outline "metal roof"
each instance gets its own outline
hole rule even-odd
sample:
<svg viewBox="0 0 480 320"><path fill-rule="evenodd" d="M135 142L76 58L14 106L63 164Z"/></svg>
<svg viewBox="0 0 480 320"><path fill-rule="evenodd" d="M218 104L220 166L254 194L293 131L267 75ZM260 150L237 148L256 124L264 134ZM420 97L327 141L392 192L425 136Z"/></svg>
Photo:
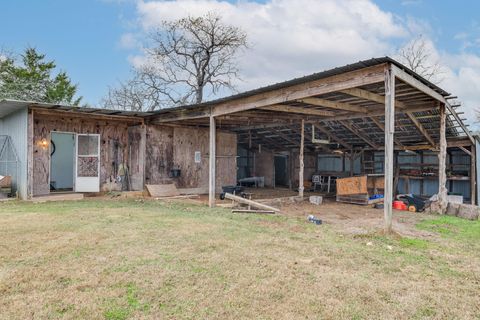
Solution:
<svg viewBox="0 0 480 320"><path fill-rule="evenodd" d="M270 91L284 88L337 75L385 63L391 63L403 70L433 90L444 96L448 96L450 94L422 77L397 61L387 56L383 57L365 60L305 76L282 82L233 95L197 104L185 105L162 109L150 112L142 112L102 109L100 108L91 108L57 104L43 103L32 101L4 100L0 101L0 118L13 111L19 108L28 107L28 106L48 109L68 111L101 115L135 116L140 117L154 116L173 111L185 109L201 109L222 103L239 99Z"/></svg>
<svg viewBox="0 0 480 320"><path fill-rule="evenodd" d="M251 96L270 91L284 88L329 77L374 66L385 63L391 63L404 71L430 88L434 90L443 96L449 96L450 94L436 85L425 79L407 67L392 58L385 56L386 57L373 58L342 66L305 76L259 88L233 95L198 104L186 105L162 109L153 112L154 115L182 109L209 107L222 103Z"/></svg>
<svg viewBox="0 0 480 320"><path fill-rule="evenodd" d="M36 102L32 101L22 101L6 99L4 100L0 100L0 118L23 108L32 107L51 110L58 110L63 111L76 112L84 114L92 114L102 116L114 116L137 117L143 117L148 116L154 114L150 112L122 111L123 110L114 110L97 108L83 107L67 105L47 103Z"/></svg>

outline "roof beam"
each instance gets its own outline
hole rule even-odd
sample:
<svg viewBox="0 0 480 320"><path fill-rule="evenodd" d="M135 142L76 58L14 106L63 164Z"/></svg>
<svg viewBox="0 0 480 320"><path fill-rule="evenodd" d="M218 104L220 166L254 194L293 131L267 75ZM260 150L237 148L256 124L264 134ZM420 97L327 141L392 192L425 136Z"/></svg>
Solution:
<svg viewBox="0 0 480 320"><path fill-rule="evenodd" d="M349 95L367 100L373 101L383 105L385 104L385 97L380 95L363 89L357 88L351 88L343 90L341 92ZM407 107L403 102L396 100L395 101L395 108L403 109Z"/></svg>
<svg viewBox="0 0 480 320"><path fill-rule="evenodd" d="M328 130L328 129L318 124L314 124L315 129L316 129L327 135L330 139L341 145L347 149L351 150L353 147L349 144L343 140L341 139L333 133L332 134L332 130Z"/></svg>
<svg viewBox="0 0 480 320"><path fill-rule="evenodd" d="M369 84L382 82L384 79L384 70L385 64L378 65L344 73L324 78L303 83L296 84L285 88L273 89L269 91L256 94L246 97L220 103L212 107L213 111L211 115L216 116L248 110L276 104L283 103L305 98L338 91L345 89Z"/></svg>
<svg viewBox="0 0 480 320"><path fill-rule="evenodd" d="M427 131L423 126L419 120L414 116L412 112L406 112L406 114L411 120L415 125L417 128L430 144L431 146L435 147L435 142L428 132Z"/></svg>
<svg viewBox="0 0 480 320"><path fill-rule="evenodd" d="M325 110L309 109L298 107L282 105L273 105L271 106L267 106L260 108L263 110L275 111L293 113L303 114L307 115L324 116L322 117L334 116L335 114L334 112Z"/></svg>
<svg viewBox="0 0 480 320"><path fill-rule="evenodd" d="M347 121L339 121L342 125L353 133L357 136L363 140L369 145L375 149L378 149L379 147L377 144L370 139L358 128L352 123Z"/></svg>
<svg viewBox="0 0 480 320"><path fill-rule="evenodd" d="M385 128L384 124L379 121L376 117L370 117L371 120L384 132L385 132ZM395 144L401 147L403 146L403 145L398 139L394 137L394 140Z"/></svg>
<svg viewBox="0 0 480 320"><path fill-rule="evenodd" d="M364 113L368 113L368 109L366 107L354 105L346 103L338 102L319 98L313 97L312 98L308 98L297 100L299 102L312 105L325 107L333 109L349 111Z"/></svg>
<svg viewBox="0 0 480 320"><path fill-rule="evenodd" d="M447 101L445 104L446 108L448 111L454 118L461 127L473 145L474 143L475 145L475 141L473 137L470 133L470 132L467 128L467 127L460 118L457 113L450 105Z"/></svg>
<svg viewBox="0 0 480 320"><path fill-rule="evenodd" d="M443 96L433 89L429 87L406 72L395 65L391 64L392 71L394 72L395 77L424 93L441 102L446 102L445 98Z"/></svg>
<svg viewBox="0 0 480 320"><path fill-rule="evenodd" d="M330 121L349 120L375 116L384 116L385 111L383 109L381 110L377 110L369 112L367 115L363 114L354 114L340 115L333 117L320 120L321 121ZM407 107L409 108L403 110L399 110L395 109L395 113L398 114L402 114L406 112L406 111L415 112L417 112L426 111L431 110L436 108L431 106L425 105L417 105L419 106L415 106Z"/></svg>
<svg viewBox="0 0 480 320"><path fill-rule="evenodd" d="M292 138L288 136L279 130L272 128L272 131L283 139L289 142L294 145L298 145L299 143L299 141L296 141Z"/></svg>

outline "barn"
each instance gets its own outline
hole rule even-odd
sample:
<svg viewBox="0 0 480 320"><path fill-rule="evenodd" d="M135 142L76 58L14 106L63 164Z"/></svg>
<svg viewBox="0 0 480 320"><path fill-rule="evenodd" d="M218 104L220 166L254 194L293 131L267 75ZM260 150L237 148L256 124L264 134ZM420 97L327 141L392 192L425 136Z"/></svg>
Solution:
<svg viewBox="0 0 480 320"><path fill-rule="evenodd" d="M478 142L464 123L454 96L418 75L392 58L382 57L359 62L212 101L149 112L137 112L88 108L23 101L4 100L0 102L0 136L14 145L16 161L3 159L0 152L0 175L12 175L13 186L19 198L27 199L59 192L97 193L118 190L142 190L146 184L161 184L171 180L180 188L192 189L209 195L209 206L215 206L216 196L223 186L250 183L267 188L288 188L304 195L304 188L323 188L338 179L359 176L381 176L386 216L390 215L392 198L395 193L413 193L425 196L439 194L441 200L448 193L462 195L465 201L475 204L478 198L476 161Z"/></svg>

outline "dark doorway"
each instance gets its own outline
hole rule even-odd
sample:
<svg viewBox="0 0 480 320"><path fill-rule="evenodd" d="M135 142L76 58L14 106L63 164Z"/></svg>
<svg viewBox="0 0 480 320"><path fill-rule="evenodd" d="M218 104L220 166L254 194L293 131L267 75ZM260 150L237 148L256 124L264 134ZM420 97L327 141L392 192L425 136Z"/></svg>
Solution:
<svg viewBox="0 0 480 320"><path fill-rule="evenodd" d="M287 156L278 155L280 156L274 156L275 177L275 186L280 187L288 187L289 183L288 174L288 160Z"/></svg>
<svg viewBox="0 0 480 320"><path fill-rule="evenodd" d="M74 187L74 168L75 146L75 135L71 133L57 132L52 132L51 135L50 151L51 155L50 166L50 191L73 191Z"/></svg>

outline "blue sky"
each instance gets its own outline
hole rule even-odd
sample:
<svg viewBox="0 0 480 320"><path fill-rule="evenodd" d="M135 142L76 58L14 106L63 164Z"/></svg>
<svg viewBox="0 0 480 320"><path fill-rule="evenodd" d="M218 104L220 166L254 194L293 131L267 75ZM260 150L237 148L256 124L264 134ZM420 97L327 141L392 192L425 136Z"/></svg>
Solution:
<svg viewBox="0 0 480 320"><path fill-rule="evenodd" d="M210 9L218 10L234 18L228 21L244 24L252 38L254 50L247 55L249 63L242 63L245 69L240 89L247 89L336 66L362 59L394 53L396 49L418 34L426 34L439 56L449 68L449 80L440 86L453 85L447 91L457 90L456 83L463 79L470 81L480 75L480 1L457 1L397 0L357 1L370 6L358 6L352 13L348 1L334 1L330 0L311 2L315 14L311 21L305 19L304 4L300 4L298 11L294 10L296 1L279 0L261 1L256 4L245 0L240 3L233 1L227 6L220 1L197 2L190 0L165 2L161 1L133 0L2 0L0 15L0 46L18 53L28 46L33 46L57 62L58 67L68 72L74 82L79 84L79 93L88 104L97 105L109 86L128 78L131 67L142 55L138 46L148 29L164 18L181 16L187 12L194 15ZM248 29L255 21L248 20L255 11L271 14L270 21L278 18L282 22ZM348 34L352 30L361 35L362 41L349 43L342 47L341 38L328 38L328 33ZM334 18L324 22L323 11L332 9L344 14L348 22L337 22ZM463 93L470 109L480 96L473 96L475 87ZM298 39L304 34L321 43L305 47ZM263 39L276 38L274 29L282 30L279 41L266 44ZM298 25L298 21L308 21L305 33ZM340 46L328 47L330 42L340 40ZM375 22L378 17L378 26L368 26L369 19ZM364 17L362 23L355 20L358 15ZM129 45L120 39L133 39ZM371 10L370 5L376 6L379 10ZM468 60L463 68L461 59ZM336 47L341 47L341 52L334 51ZM460 84L457 89L462 92Z"/></svg>

